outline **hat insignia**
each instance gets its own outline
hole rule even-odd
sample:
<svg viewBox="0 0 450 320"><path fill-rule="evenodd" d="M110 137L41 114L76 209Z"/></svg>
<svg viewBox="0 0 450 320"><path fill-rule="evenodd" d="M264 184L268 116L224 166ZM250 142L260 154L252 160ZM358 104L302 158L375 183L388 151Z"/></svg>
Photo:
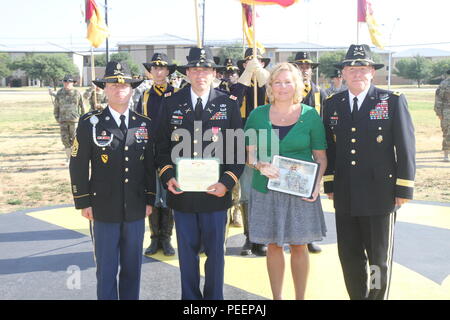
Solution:
<svg viewBox="0 0 450 320"><path fill-rule="evenodd" d="M364 56L364 50L362 46L355 46L354 50L354 54L355 56L358 55Z"/></svg>

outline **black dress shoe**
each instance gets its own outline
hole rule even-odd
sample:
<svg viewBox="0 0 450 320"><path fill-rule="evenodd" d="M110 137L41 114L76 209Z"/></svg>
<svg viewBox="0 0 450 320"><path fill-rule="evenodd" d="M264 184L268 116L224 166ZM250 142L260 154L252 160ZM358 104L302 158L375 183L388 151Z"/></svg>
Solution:
<svg viewBox="0 0 450 320"><path fill-rule="evenodd" d="M152 239L151 242L150 246L148 247L144 253L144 255L149 256L156 254L160 246L159 240L155 239Z"/></svg>
<svg viewBox="0 0 450 320"><path fill-rule="evenodd" d="M161 245L163 252L165 256L171 256L175 255L175 250L171 244L169 239L165 239L167 240L161 240Z"/></svg>
<svg viewBox="0 0 450 320"><path fill-rule="evenodd" d="M242 246L241 253L239 253L243 256L247 256L252 254L252 244L247 237L246 240L243 247Z"/></svg>
<svg viewBox="0 0 450 320"><path fill-rule="evenodd" d="M319 253L323 250L319 246L313 243L310 243L306 246L308 246L308 249L309 253Z"/></svg>
<svg viewBox="0 0 450 320"><path fill-rule="evenodd" d="M253 244L253 248L252 250L255 255L260 256L266 256L267 254L267 246L263 244Z"/></svg>

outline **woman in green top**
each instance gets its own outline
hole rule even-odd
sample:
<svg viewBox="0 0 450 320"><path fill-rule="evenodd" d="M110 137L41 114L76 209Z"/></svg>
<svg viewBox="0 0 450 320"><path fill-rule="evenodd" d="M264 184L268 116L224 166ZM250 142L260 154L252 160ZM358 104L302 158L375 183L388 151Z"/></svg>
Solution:
<svg viewBox="0 0 450 320"><path fill-rule="evenodd" d="M307 243L322 240L326 233L326 228L319 195L320 182L327 165L325 132L321 119L314 108L300 103L303 86L300 75L296 67L288 63L281 63L272 70L267 86L267 94L271 103L259 107L252 111L246 123L245 129L249 138L247 142L248 164L254 168L249 211L249 226L250 242L268 244L267 259L268 272L274 299L282 299L282 288L285 265L283 247L286 243L290 245L291 255L291 265L296 299L304 299L309 266ZM268 178L279 178L279 169L270 163L274 155L309 161L316 161L321 165L319 174L311 200L301 197L267 189Z"/></svg>

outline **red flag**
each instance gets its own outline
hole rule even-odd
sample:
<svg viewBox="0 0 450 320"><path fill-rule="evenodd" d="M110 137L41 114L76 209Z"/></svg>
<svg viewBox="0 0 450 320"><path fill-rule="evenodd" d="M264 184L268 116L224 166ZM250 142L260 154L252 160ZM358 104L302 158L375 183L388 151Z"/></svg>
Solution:
<svg viewBox="0 0 450 320"><path fill-rule="evenodd" d="M366 0L357 0L357 22L366 22L366 6L367 8Z"/></svg>
<svg viewBox="0 0 450 320"><path fill-rule="evenodd" d="M91 43L92 47L98 48L105 40L108 36L108 30L106 25L94 0L86 0L86 12L87 34L87 38Z"/></svg>
<svg viewBox="0 0 450 320"><path fill-rule="evenodd" d="M277 4L284 7L287 7L299 1L297 0L241 0L242 3L250 5L254 4L257 5L264 4L266 5Z"/></svg>
<svg viewBox="0 0 450 320"><path fill-rule="evenodd" d="M249 48L253 47L253 24L254 24L252 12L252 7L246 4L242 4L243 29ZM260 50L261 54L264 54L265 50L264 46L258 41L256 41L256 45L259 50Z"/></svg>

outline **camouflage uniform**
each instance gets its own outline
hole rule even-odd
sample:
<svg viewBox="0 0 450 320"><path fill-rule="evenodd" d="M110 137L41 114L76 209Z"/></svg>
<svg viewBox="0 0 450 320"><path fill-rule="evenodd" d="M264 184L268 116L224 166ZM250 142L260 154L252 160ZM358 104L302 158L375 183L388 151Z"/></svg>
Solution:
<svg viewBox="0 0 450 320"><path fill-rule="evenodd" d="M437 115L441 120L441 126L443 133L443 139L442 148L444 152L444 161L450 161L449 157L450 149L450 77L442 81L436 92L435 97L435 104L434 109Z"/></svg>
<svg viewBox="0 0 450 320"><path fill-rule="evenodd" d="M106 108L107 104L107 100L106 95L102 92L104 91L98 92L98 90L94 96L94 90L91 86L91 88L87 89L83 96L84 99L87 100L90 106L90 110L88 111L93 111L98 109L102 109ZM95 106L97 105L98 107Z"/></svg>
<svg viewBox="0 0 450 320"><path fill-rule="evenodd" d="M60 125L61 135L62 142L65 148L68 159L70 158L70 149L74 140L79 117L85 113L82 96L76 89L66 90L63 88L56 93L56 97L54 103L54 116L56 120Z"/></svg>
<svg viewBox="0 0 450 320"><path fill-rule="evenodd" d="M144 92L152 87L152 81L148 80L144 80L138 87L134 89L134 92L132 97L130 101L130 108L134 111L135 111L139 101L141 98Z"/></svg>

